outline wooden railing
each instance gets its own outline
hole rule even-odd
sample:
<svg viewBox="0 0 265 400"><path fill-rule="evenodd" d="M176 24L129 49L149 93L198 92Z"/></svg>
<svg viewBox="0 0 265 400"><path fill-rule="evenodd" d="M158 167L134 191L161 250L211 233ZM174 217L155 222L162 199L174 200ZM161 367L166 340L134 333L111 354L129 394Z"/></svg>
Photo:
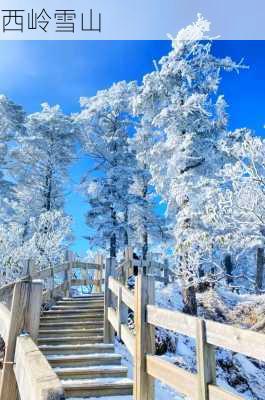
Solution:
<svg viewBox="0 0 265 400"><path fill-rule="evenodd" d="M90 286L91 290L94 288L96 292L102 291L103 275L103 271L104 265L102 256L97 256L95 263L87 263L79 261L69 261L57 266L47 268L43 270L31 273L32 279L42 279L44 283L44 292L43 297L44 301L47 301L58 296L69 296L72 288L83 286Z"/></svg>
<svg viewBox="0 0 265 400"><path fill-rule="evenodd" d="M136 278L134 290L130 290L119 280L121 276L115 261L111 259L106 260L104 277L102 257L98 257L95 263L85 263L69 261L62 265L46 269L38 273L34 273L18 282L6 286L0 289L0 334L5 342L5 352L0 389L0 400L16 400L18 391L22 400L36 400L63 399L63 390L59 381L35 343L38 333L41 305L43 301L52 300L54 297L68 295L71 291L72 286L93 285L96 291L100 291L104 282L105 293L104 340L107 344L113 342L115 331L132 355L134 371L134 400L154 400L154 379L160 380L178 392L195 400L238 400L242 398L216 385L216 373L215 347L221 347L265 362L265 339L263 334L193 317L186 314L157 307L155 303L155 276L145 274L146 270L142 268L143 264L139 261L139 274ZM197 373L193 374L176 366L160 356L155 355L155 327L158 327L191 337L196 340ZM134 328L128 327L128 315L129 309L134 318Z"/></svg>
<svg viewBox="0 0 265 400"><path fill-rule="evenodd" d="M69 261L61 265L35 272L29 269L28 276L14 283L9 284L0 288L0 334L5 343L5 349L0 386L0 400L17 400L18 392L21 400L64 400L63 389L61 383L45 358L35 343L38 336L41 308L43 302L50 301L57 297L68 296L73 286L90 285L97 292L102 291L103 275L103 260L101 256L97 256L95 263L85 263L77 261Z"/></svg>
<svg viewBox="0 0 265 400"><path fill-rule="evenodd" d="M124 251L124 258L117 264L116 268L116 275L120 281L125 285L129 277L138 273L138 271L145 271L154 276L155 280L164 283L165 285L169 283L169 279L172 275L172 272L169 267L168 261L166 258L163 263L155 261L149 255L148 259L144 260L141 258L136 257L131 247L127 247Z"/></svg>
<svg viewBox="0 0 265 400"><path fill-rule="evenodd" d="M5 342L5 353L3 362L3 366L0 389L0 400L17 400L17 391L19 390L13 368L14 364L16 349L17 338L23 333L29 334L33 340L36 340L38 333L42 296L43 286L41 281L32 281L26 277L25 279L3 288L0 294L6 299L6 293L8 288L8 298L12 298L11 304L9 304L9 300L6 304L2 303L0 310L0 333Z"/></svg>
<svg viewBox="0 0 265 400"><path fill-rule="evenodd" d="M51 367L46 358L38 348L30 336L19 336L17 339L15 356L14 373L19 391L20 399L34 400L38 399L49 400L51 399L56 400L64 400L64 393L62 385L58 377Z"/></svg>
<svg viewBox="0 0 265 400"><path fill-rule="evenodd" d="M133 357L134 373L134 400L154 400L154 380L158 379L178 392L195 400L238 400L243 398L231 393L216 385L216 372L215 347L221 347L256 359L265 362L265 336L262 334L198 318L179 312L157 307L154 300L154 277L141 274L136 277L135 287L134 291L130 291L120 282L111 276L111 262L106 270L107 280L105 299L105 341L112 341L113 331L119 336ZM197 366L197 373L194 374L176 366L160 356L155 356L155 326L194 338L196 342ZM134 312L134 321L135 327L133 331L127 326L128 320L128 308Z"/></svg>

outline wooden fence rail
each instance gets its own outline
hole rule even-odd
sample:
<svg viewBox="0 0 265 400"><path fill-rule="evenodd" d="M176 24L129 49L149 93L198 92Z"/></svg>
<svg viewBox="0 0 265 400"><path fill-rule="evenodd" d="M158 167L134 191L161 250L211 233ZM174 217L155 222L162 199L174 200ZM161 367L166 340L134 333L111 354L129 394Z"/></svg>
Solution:
<svg viewBox="0 0 265 400"><path fill-rule="evenodd" d="M105 296L108 300L105 325L114 330L124 343L132 356L134 368L134 400L151 400L155 399L154 390L154 380L158 379L178 392L195 400L239 400L243 398L231 393L216 385L216 371L215 348L219 347L249 356L261 361L265 362L265 338L263 334L226 325L212 321L198 318L179 312L161 308L154 305L154 277L141 274L136 277L135 291L128 290L123 284L109 275ZM155 343L155 326L194 338L196 342L197 373L193 374L172 364L161 356L156 356L154 347ZM127 325L128 308L134 312L134 321L135 327L133 332Z"/></svg>
<svg viewBox="0 0 265 400"><path fill-rule="evenodd" d="M24 280L14 284L13 289L13 297L10 311L1 309L0 322L0 333L5 341L5 354L3 362L3 366L0 389L0 400L17 400L17 383L13 368L15 356L17 338L21 333L26 332L30 334L34 338L36 338L38 331L41 306L42 292L42 282L38 281L36 282L28 280Z"/></svg>
<svg viewBox="0 0 265 400"><path fill-rule="evenodd" d="M164 283L166 286L169 282L169 278L175 279L175 274L171 270L167 259L164 259L164 263L158 262L153 260L151 255L148 259L144 260L136 255L131 247L127 247L124 251L124 258L117 264L116 269L116 275L121 283L126 284L130 276L136 275L141 272L142 272L154 275L155 280Z"/></svg>
<svg viewBox="0 0 265 400"><path fill-rule="evenodd" d="M127 260L123 262L122 268L124 275L122 279L115 260L109 258L105 263L105 274L103 274L104 266L102 257L98 256L95 263L85 263L69 260L62 265L47 269L0 289L0 295L5 301L0 301L0 333L6 344L0 391L0 400L16 400L18 390L21 400L43 400L62 398L62 388L59 381L35 344L38 333L41 305L43 301L70 294L72 286L93 285L95 291L101 291L104 283L105 294L104 327L104 342L109 343L113 342L115 331L132 355L134 375L134 400L155 400L154 381L158 379L178 392L195 400L239 400L243 398L233 394L216 385L216 373L215 348L221 347L265 362L265 338L262 334L194 317L175 311L160 308L155 305L155 279L160 280L157 270L162 271L163 281L166 285L169 269L158 266L148 270L155 275L146 275L147 265L137 260L139 274L136 278L134 290L130 290L124 285L131 271L126 271L128 264L132 270L136 264L130 258L132 252L128 252ZM193 374L177 366L160 356L155 355L155 331L158 327L191 337L196 341L197 373ZM128 312L134 317L134 328L128 326Z"/></svg>
<svg viewBox="0 0 265 400"><path fill-rule="evenodd" d="M0 288L0 334L5 343L5 351L0 386L0 400L17 400L18 392L21 400L38 400L63 399L63 389L58 378L43 355L34 342L38 336L41 309L42 303L52 299L57 296L65 296L69 294L73 286L88 285L93 285L98 292L102 290L103 276L103 257L97 256L95 263L84 263L77 261L68 261L61 265L35 272L28 268L28 276L18 281Z"/></svg>
<svg viewBox="0 0 265 400"><path fill-rule="evenodd" d="M51 400L49 399L58 400L64 399L64 393L62 384L45 357L34 342L30 336L19 336L17 339L15 357L14 371L20 396L20 399L31 400Z"/></svg>

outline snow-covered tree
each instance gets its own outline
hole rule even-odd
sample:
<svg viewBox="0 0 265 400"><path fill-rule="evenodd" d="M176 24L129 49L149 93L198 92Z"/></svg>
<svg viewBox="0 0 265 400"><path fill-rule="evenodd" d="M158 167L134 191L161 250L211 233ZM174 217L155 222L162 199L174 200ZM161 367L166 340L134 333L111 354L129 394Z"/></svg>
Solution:
<svg viewBox="0 0 265 400"><path fill-rule="evenodd" d="M50 108L46 103L42 107L42 111L26 117L25 111L1 94L0 99L0 237L0 280L2 284L15 280L24 274L26 262L30 259L37 269L59 262L63 257L70 230L70 219L63 214L62 207L68 166L74 157L74 145L76 137L76 129L71 118L64 115L58 106Z"/></svg>
<svg viewBox="0 0 265 400"><path fill-rule="evenodd" d="M132 196L128 190L133 182L133 173L136 161L133 153L130 148L128 138L129 131L132 127L129 112L129 100L135 90L135 83L119 82L107 90L99 91L95 97L81 99L82 110L78 118L83 134L83 142L86 153L93 159L93 166L82 184L87 197L90 208L87 214L87 223L94 231L95 237L94 244L105 246L108 242L111 257L115 257L120 244L128 246L131 229L129 218L129 207L132 201Z"/></svg>
<svg viewBox="0 0 265 400"><path fill-rule="evenodd" d="M27 259L31 259L36 269L41 269L45 266L53 266L64 261L67 246L72 238L71 231L71 218L64 215L63 211L57 210L47 211L43 213L37 218L33 218L31 222L32 228L34 233L27 243L28 251L29 255Z"/></svg>
<svg viewBox="0 0 265 400"><path fill-rule="evenodd" d="M1 264L0 273L0 285L8 283L17 279L18 277L23 275L24 263L24 250L22 237L23 233L23 227L19 224L11 222L5 224L0 224L0 266Z"/></svg>
<svg viewBox="0 0 265 400"><path fill-rule="evenodd" d="M18 144L13 150L12 155L14 160L13 175L16 182L17 210L17 221L25 225L25 235L27 234L29 218L34 217L38 217L44 212L62 209L64 202L65 188L68 178L68 170L75 157L76 128L70 116L64 115L59 106L51 107L46 103L42 105L42 111L27 116L25 126L26 132L18 137Z"/></svg>
<svg viewBox="0 0 265 400"><path fill-rule="evenodd" d="M264 159L265 149L265 142L262 138L255 136L247 129L240 129L230 133L226 141L221 142L222 150L230 156L233 162L227 163L220 172L222 180L218 191L209 206L209 215L215 225L215 228L218 233L219 241L223 241L223 247L229 250L243 266L238 268L237 274L243 274L245 279L245 285L250 285L251 279L258 290L262 289L262 284L264 272L265 221L265 163ZM257 263L256 268L253 262L253 250L257 252ZM249 256L251 261L247 262Z"/></svg>
<svg viewBox="0 0 265 400"><path fill-rule="evenodd" d="M110 241L110 253L112 257L116 256L117 250L129 244L141 249L145 259L148 248L148 236L162 236L162 229L163 223L162 218L155 216L153 203L149 186L150 174L145 166L139 163L136 158L136 154L138 143L136 138L130 140L134 132L136 121L132 114L132 99L138 90L136 83L119 82L107 90L99 91L94 98L80 100L83 109L77 119L81 125L83 133L85 151L93 158L94 166L82 184L87 196L90 208L87 214L87 223L93 230L94 237L90 237L90 242L101 247Z"/></svg>
<svg viewBox="0 0 265 400"><path fill-rule="evenodd" d="M70 238L70 225L71 221L69 217L63 215L62 211L50 211L42 213L39 217L31 217L30 224L34 233L30 238L25 239L24 234L24 226L16 222L9 222L6 224L0 224L0 285L8 283L20 278L27 273L27 266L29 259L35 271L57 264L63 261L67 244Z"/></svg>
<svg viewBox="0 0 265 400"><path fill-rule="evenodd" d="M14 197L14 184L10 178L10 167L11 169L10 150L11 144L15 142L17 132L23 133L23 126L25 114L22 108L11 101L3 95L0 95L0 220L5 221L8 213L12 212L11 202Z"/></svg>
<svg viewBox="0 0 265 400"><path fill-rule="evenodd" d="M135 153L138 161L136 165L133 177L133 183L130 188L130 191L133 196L133 200L129 212L129 220L132 221L134 236L133 241L135 248L140 247L143 259L146 259L148 251L150 250L150 244L156 245L158 241L160 248L163 242L169 247L171 243L171 237L166 219L156 211L158 201L157 196L151 183L151 175L146 160L149 149L149 139L150 133L148 127L143 126L136 124L136 132L132 139L130 140L131 146Z"/></svg>
<svg viewBox="0 0 265 400"><path fill-rule="evenodd" d="M150 134L150 149L145 160L148 164L157 193L167 202L167 214L175 220L176 253L179 259L180 271L186 271L187 253L194 251L198 245L198 233L204 234L205 228L200 217L203 208L205 195L217 170L221 168L224 162L224 156L217 148L216 143L226 132L227 115L225 110L227 105L221 95L214 99L219 85L222 70L229 71L240 69L241 65L234 62L228 57L220 59L211 54L211 41L208 35L210 23L199 15L196 22L181 30L172 41L172 49L168 55L162 58L156 66L156 70L144 77L140 94L136 98L134 103L135 113L140 116L144 127L148 126ZM191 276L188 280L184 280L184 285L189 287L195 284ZM201 266L199 262L195 267L194 277Z"/></svg>

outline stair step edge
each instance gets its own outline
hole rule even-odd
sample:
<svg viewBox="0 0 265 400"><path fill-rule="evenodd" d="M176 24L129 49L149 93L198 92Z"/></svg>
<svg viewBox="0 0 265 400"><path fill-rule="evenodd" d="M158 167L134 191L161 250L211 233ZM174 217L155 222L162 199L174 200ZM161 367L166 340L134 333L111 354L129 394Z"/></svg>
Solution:
<svg viewBox="0 0 265 400"><path fill-rule="evenodd" d="M84 387L88 386L93 388L94 387L101 387L123 385L129 386L133 385L133 381L131 379L127 378L96 378L98 379L94 379L80 380L81 379L73 380L61 380L63 387L71 388L78 387Z"/></svg>
<svg viewBox="0 0 265 400"><path fill-rule="evenodd" d="M98 372L107 371L105 372L114 371L124 371L122 372L128 371L128 368L126 366L120 365L105 365L99 366L101 365L97 366L79 367L55 367L53 368L54 372L58 373L69 372L69 373L74 372L89 372L94 371Z"/></svg>
<svg viewBox="0 0 265 400"><path fill-rule="evenodd" d="M85 354L76 355L78 354L68 355L50 355L46 356L46 357L48 361L65 359L66 360L74 360L91 359L95 358L104 359L121 359L121 356L117 354L113 353L93 353L91 354Z"/></svg>

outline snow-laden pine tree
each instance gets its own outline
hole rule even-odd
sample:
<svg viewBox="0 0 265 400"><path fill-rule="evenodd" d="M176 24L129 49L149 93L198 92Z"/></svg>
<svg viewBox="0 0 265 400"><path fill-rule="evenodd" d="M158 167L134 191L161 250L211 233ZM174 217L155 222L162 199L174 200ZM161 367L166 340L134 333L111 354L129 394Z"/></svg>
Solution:
<svg viewBox="0 0 265 400"><path fill-rule="evenodd" d="M0 285L4 285L22 277L26 275L28 262L30 260L35 270L39 270L43 268L51 267L64 261L65 253L69 239L71 238L71 233L70 229L71 223L70 217L64 215L62 211L56 211L44 212L38 217L31 217L30 224L32 235L25 238L23 225L16 222L9 221L7 224L0 224Z"/></svg>
<svg viewBox="0 0 265 400"><path fill-rule="evenodd" d="M130 140L135 130L134 124L136 123L132 114L132 99L137 91L136 83L119 82L107 90L100 91L92 98L80 99L83 109L77 119L81 127L85 151L93 159L93 165L82 185L88 199L89 209L87 216L87 223L93 233L89 238L92 245L101 247L110 246L110 257L115 257L119 248L122 249L129 244L140 250L145 258L148 250L149 236L162 238L163 219L155 215L153 202L151 196L149 184L150 174L146 168L138 162L135 154L138 140Z"/></svg>
<svg viewBox="0 0 265 400"><path fill-rule="evenodd" d="M18 219L27 226L28 218L38 216L42 213L62 209L64 204L65 186L68 182L69 175L68 170L75 157L75 146L77 138L77 133L76 128L71 118L63 113L59 106L52 107L44 103L41 111L27 116L25 126L26 131L19 137L17 146L13 149L12 156L14 160L13 175L16 182L16 193L18 200Z"/></svg>
<svg viewBox="0 0 265 400"><path fill-rule="evenodd" d="M110 250L110 257L116 257L118 248L128 245L132 228L129 219L129 208L132 202L132 195L129 189L133 182L136 159L129 145L128 134L132 127L132 123L129 112L130 99L134 92L136 87L135 83L119 82L107 90L99 91L94 97L81 99L82 111L77 117L82 132L85 152L92 158L93 164L87 176L83 181L82 185L88 199L89 209L87 216L87 224L93 231L92 244L103 247L108 246Z"/></svg>
<svg viewBox="0 0 265 400"><path fill-rule="evenodd" d="M12 150L12 158L13 162L12 169L13 178L16 182L15 191L16 197L15 206L16 212L12 221L22 226L22 243L27 242L35 237L37 232L43 230L43 240L33 241L36 245L34 252L31 246L33 260L40 264L39 259L46 260L46 266L50 257L47 252L46 242L50 240L50 235L54 237L55 227L57 227L58 235L61 235L61 224L65 227L65 221L70 219L64 215L63 207L66 188L68 181L68 170L75 157L75 147L77 136L77 129L70 116L64 115L59 106L51 107L45 103L41 111L27 116L25 121L23 134L17 136L16 144ZM62 219L62 223L58 223L58 211ZM65 238L68 234L68 229L65 229ZM46 220L47 224L42 223Z"/></svg>
<svg viewBox="0 0 265 400"><path fill-rule="evenodd" d="M148 164L157 193L167 202L167 214L175 220L174 232L176 240L176 252L179 262L179 270L183 277L184 285L188 288L185 294L187 303L194 302L194 279L198 276L201 268L200 257L191 257L196 252L202 253L208 234L200 217L203 210L204 203L216 172L221 168L224 162L224 156L217 148L216 143L226 132L227 115L225 111L226 103L221 95L214 100L220 82L222 70L228 71L237 70L241 67L228 57L221 59L214 56L211 51L212 44L208 34L210 27L210 23L199 15L196 22L181 30L172 41L172 49L169 54L161 59L153 72L144 77L141 91L136 98L134 103L135 113L141 117L142 125L147 126L150 133L150 148L148 156L144 158ZM195 312L196 306L189 304L189 312ZM189 259L197 259L196 265L189 265Z"/></svg>
<svg viewBox="0 0 265 400"><path fill-rule="evenodd" d="M14 182L10 178L10 173L11 163L10 152L11 144L14 144L18 131L21 135L23 132L23 126L25 115L23 108L14 103L5 96L0 94L0 221L5 221L12 211L11 203L14 198Z"/></svg>
<svg viewBox="0 0 265 400"><path fill-rule="evenodd" d="M132 241L135 247L141 249L140 253L145 260L146 258L151 246L159 243L161 249L162 242L167 243L168 247L170 246L171 238L166 220L162 214L163 213L158 214L157 208L157 196L151 183L151 175L148 167L147 160L149 148L149 141L150 133L147 127L139 125L136 121L136 126L138 128L130 142L132 148L135 153L137 160L135 170L133 176L133 183L130 189L130 191L133 197L129 213L129 218L133 227L133 237Z"/></svg>
<svg viewBox="0 0 265 400"><path fill-rule="evenodd" d="M262 138L255 136L247 129L239 129L230 133L226 141L221 142L221 149L228 154L233 162L227 163L220 172L221 181L218 192L209 204L210 211L208 215L212 215L212 220L220 242L223 242L223 248L227 248L237 261L236 275L241 276L237 280L237 284L242 283L243 287L251 288L255 287L259 292L262 288L264 273L265 220L265 163L264 159L265 151L265 142ZM257 259L256 268L253 255L256 253Z"/></svg>

